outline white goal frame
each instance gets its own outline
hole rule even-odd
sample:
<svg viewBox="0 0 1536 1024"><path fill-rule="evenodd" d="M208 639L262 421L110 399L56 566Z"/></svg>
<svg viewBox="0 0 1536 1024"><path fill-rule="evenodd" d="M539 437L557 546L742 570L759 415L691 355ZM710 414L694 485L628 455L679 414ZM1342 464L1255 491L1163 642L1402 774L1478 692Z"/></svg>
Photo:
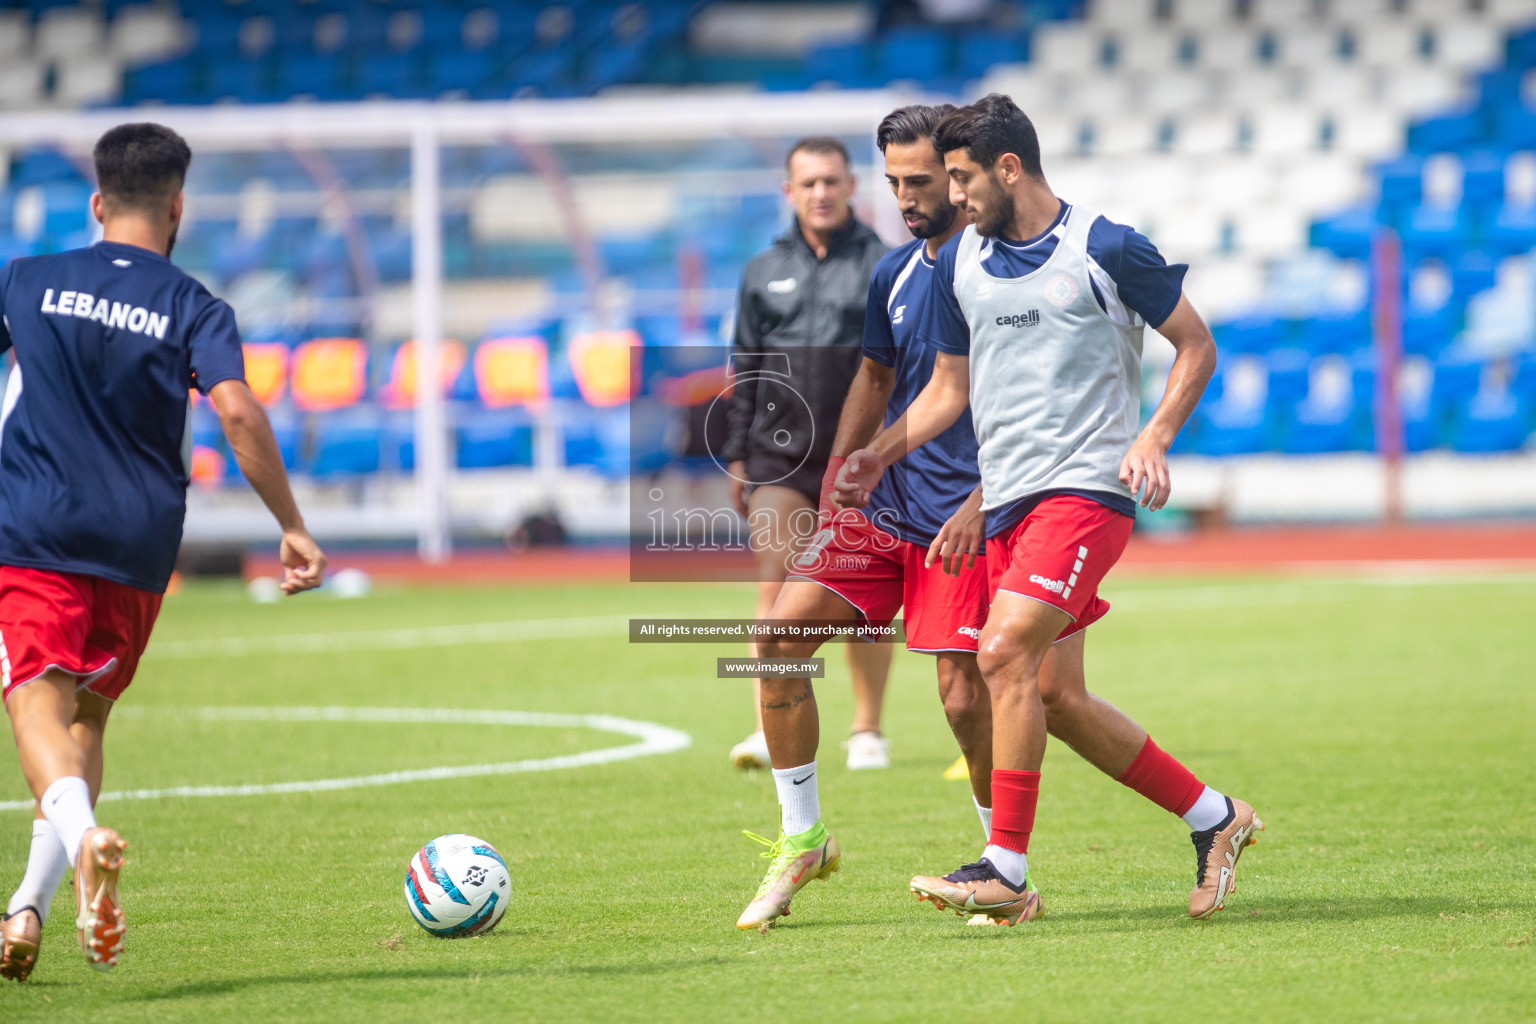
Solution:
<svg viewBox="0 0 1536 1024"><path fill-rule="evenodd" d="M67 151L85 154L104 131L126 121L154 120L177 130L196 151L250 150L260 140L334 148L391 145L411 149L412 312L418 371L415 429L418 552L426 562L441 563L452 555L447 495L451 470L445 406L435 380L442 337L442 269L440 149L445 144L682 142L739 137L791 137L810 134L867 135L874 156L874 129L894 107L920 100L912 94L884 90L773 94L676 92L581 99L450 102L291 103L271 105L159 106L77 111L30 111L0 115L0 148L53 145ZM875 227L890 238L904 238L899 212L880 183L868 182L864 195L873 202Z"/></svg>

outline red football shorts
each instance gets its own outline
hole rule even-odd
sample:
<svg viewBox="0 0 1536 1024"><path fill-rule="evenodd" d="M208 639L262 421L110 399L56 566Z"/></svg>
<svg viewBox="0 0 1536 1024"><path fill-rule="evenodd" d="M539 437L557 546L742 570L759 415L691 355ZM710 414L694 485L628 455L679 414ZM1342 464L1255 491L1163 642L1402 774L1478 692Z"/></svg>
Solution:
<svg viewBox="0 0 1536 1024"><path fill-rule="evenodd" d="M1045 499L1015 526L988 540L988 580L991 596L1002 590L1040 601L1066 612L1074 620L1058 635L1058 640L1081 630L1104 616L1111 606L1097 594L1101 581L1125 550L1135 520L1089 499L1067 494Z"/></svg>
<svg viewBox="0 0 1536 1024"><path fill-rule="evenodd" d="M983 555L956 577L945 573L940 561L925 569L927 547L903 540L875 526L862 514L844 511L833 520L830 536L819 532L803 555L790 565L795 577L810 579L833 591L853 605L871 625L886 626L904 609L907 650L932 653L948 651L975 652L988 611L987 572Z"/></svg>
<svg viewBox="0 0 1536 1024"><path fill-rule="evenodd" d="M54 668L76 676L78 687L115 701L131 682L161 606L162 595L87 575L4 566L0 568L0 670L3 674L3 695L7 700L14 688L25 685Z"/></svg>

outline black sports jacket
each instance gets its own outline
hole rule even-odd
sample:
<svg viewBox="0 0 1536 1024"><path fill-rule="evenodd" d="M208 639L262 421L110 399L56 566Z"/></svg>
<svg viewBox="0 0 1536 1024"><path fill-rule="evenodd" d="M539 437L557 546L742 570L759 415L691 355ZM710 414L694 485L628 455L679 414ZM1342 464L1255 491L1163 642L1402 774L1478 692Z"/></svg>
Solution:
<svg viewBox="0 0 1536 1024"><path fill-rule="evenodd" d="M745 460L750 453L773 453L822 465L828 460L841 409L860 360L868 288L872 272L887 247L871 228L852 217L831 239L825 259L819 261L795 221L767 250L754 257L744 269L736 318L733 359L737 380L728 414L728 436L721 453L725 461Z"/></svg>

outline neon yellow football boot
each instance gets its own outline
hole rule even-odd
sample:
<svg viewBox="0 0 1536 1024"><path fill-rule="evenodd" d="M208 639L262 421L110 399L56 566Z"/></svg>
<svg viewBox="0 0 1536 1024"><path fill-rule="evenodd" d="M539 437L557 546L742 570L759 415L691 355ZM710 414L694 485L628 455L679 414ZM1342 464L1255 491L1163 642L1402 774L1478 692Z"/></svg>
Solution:
<svg viewBox="0 0 1536 1024"><path fill-rule="evenodd" d="M755 895L738 919L737 928L744 930L756 929L765 930L776 919L789 913L789 905L796 893L811 881L825 879L840 869L841 848L819 820L814 826L797 835L787 836L781 832L776 842L751 832L743 832L749 838L769 848L759 855L770 861L767 871Z"/></svg>

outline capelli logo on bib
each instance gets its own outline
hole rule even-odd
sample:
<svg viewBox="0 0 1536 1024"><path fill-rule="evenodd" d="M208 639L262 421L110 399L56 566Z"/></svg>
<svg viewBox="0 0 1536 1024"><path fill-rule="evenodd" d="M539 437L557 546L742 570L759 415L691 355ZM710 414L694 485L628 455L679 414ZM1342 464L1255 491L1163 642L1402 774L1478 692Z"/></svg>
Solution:
<svg viewBox="0 0 1536 1024"><path fill-rule="evenodd" d="M1040 314L1038 309L1031 309L1024 313L997 317L995 323L1000 326L1009 326L1017 328L1037 326L1040 322Z"/></svg>
<svg viewBox="0 0 1536 1024"><path fill-rule="evenodd" d="M1078 284L1073 277L1065 273L1057 273L1045 284L1045 294L1048 301L1059 307L1064 307L1071 303L1079 294Z"/></svg>

